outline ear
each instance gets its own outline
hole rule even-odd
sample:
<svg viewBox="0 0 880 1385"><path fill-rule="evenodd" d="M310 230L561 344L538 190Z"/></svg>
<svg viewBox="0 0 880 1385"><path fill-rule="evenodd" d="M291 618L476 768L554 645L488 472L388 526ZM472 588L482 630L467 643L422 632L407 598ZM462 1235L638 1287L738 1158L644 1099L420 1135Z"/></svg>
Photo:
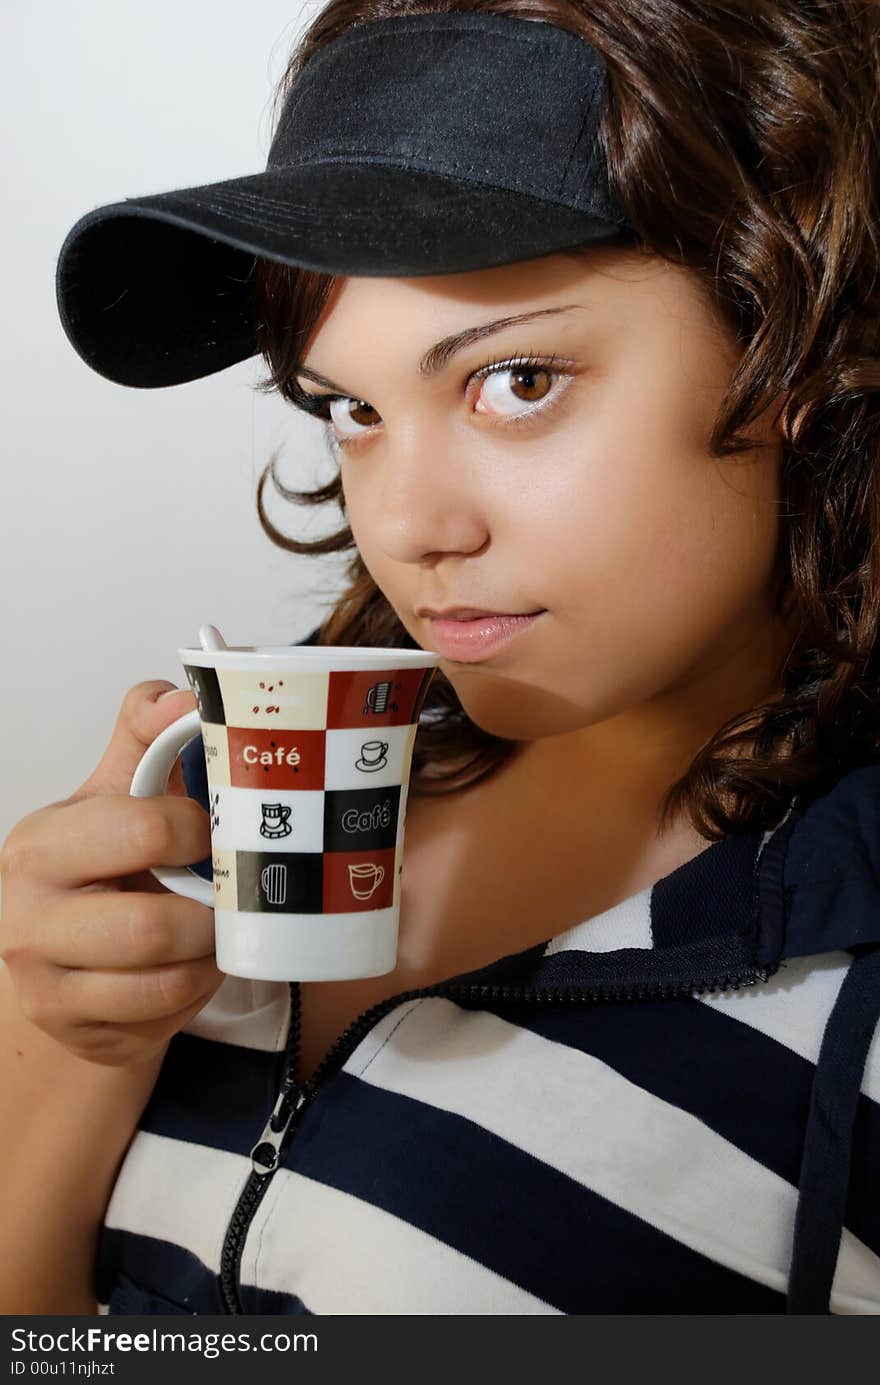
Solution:
<svg viewBox="0 0 880 1385"><path fill-rule="evenodd" d="M784 439L781 411L788 395L782 392L764 406L760 413L751 420L747 430L748 434L761 444L779 445Z"/></svg>
<svg viewBox="0 0 880 1385"><path fill-rule="evenodd" d="M782 419L783 415L782 411L788 397L787 391L781 391L767 407L767 416L772 422L772 430L778 438L783 439L784 435L783 424Z"/></svg>
<svg viewBox="0 0 880 1385"><path fill-rule="evenodd" d="M782 418L782 411L788 396L784 390L768 402L752 420L749 431L754 431L754 435L764 441L774 444L784 441L784 434Z"/></svg>

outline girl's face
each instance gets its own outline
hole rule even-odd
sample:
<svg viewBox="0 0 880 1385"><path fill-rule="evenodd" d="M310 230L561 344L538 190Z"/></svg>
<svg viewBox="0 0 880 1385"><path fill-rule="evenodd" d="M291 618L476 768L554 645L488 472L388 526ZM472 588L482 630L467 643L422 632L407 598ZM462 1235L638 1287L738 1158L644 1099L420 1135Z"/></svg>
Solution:
<svg viewBox="0 0 880 1385"><path fill-rule="evenodd" d="M310 395L338 395L327 427L338 441L342 483L351 528L365 565L417 644L432 650L432 622L418 608L460 606L510 613L546 612L515 638L474 664L442 657L440 664L473 722L495 735L526 741L610 725L617 749L660 740L690 743L766 693L782 635L772 618L767 590L777 541L779 440L770 422L748 434L767 446L731 460L716 461L706 451L710 428L739 356L732 335L712 311L691 273L624 249L602 246L587 259L560 254L485 270L431 277L339 279L313 336L297 381Z"/></svg>

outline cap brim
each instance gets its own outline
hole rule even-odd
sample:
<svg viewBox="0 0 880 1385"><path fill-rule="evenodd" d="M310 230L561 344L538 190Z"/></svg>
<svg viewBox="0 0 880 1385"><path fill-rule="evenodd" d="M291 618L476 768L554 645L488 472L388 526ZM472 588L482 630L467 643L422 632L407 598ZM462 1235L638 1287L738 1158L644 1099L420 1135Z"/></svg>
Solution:
<svg viewBox="0 0 880 1385"><path fill-rule="evenodd" d="M60 249L56 270L56 297L62 325L75 350L92 369L116 383L146 388L178 384L214 373L257 353L251 273L255 256L340 276L421 276L479 269L539 256L620 233L620 226L598 211L592 214L466 181L408 169L335 163L276 169L222 182L132 199L91 210L73 226Z"/></svg>

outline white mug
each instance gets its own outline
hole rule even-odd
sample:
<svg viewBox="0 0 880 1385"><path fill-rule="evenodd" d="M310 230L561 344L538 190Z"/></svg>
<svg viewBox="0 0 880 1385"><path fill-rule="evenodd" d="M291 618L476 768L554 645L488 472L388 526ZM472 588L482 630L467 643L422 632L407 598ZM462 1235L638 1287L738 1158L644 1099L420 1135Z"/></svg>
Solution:
<svg viewBox="0 0 880 1385"><path fill-rule="evenodd" d="M164 730L147 750L135 772L130 791L133 796L161 795L180 750L201 731L209 785L213 883L188 868L155 866L152 873L170 889L214 908L217 966L227 974L261 980L327 980L379 976L395 969L405 816L413 747L420 712L440 656L434 652L376 647L230 646L219 649L185 648L177 650L198 705Z"/></svg>

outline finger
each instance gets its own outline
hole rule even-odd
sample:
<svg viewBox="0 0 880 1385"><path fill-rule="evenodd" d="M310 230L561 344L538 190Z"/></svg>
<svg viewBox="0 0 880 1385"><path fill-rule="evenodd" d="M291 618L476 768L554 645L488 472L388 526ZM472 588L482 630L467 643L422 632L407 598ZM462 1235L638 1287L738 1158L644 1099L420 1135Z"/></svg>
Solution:
<svg viewBox="0 0 880 1385"><path fill-rule="evenodd" d="M5 844L3 866L4 891L21 880L32 891L36 881L42 889L71 889L95 881L108 880L147 870L156 865L184 866L203 861L211 856L210 819L205 809L193 798L162 795L145 798L97 795L36 812L20 822Z"/></svg>
<svg viewBox="0 0 880 1385"><path fill-rule="evenodd" d="M109 743L95 770L72 796L71 801L97 794L128 793L134 772L148 748L163 730L197 705L191 688L174 689L174 685L162 680L152 680L135 685L125 694ZM161 697L167 691L169 696Z"/></svg>
<svg viewBox="0 0 880 1385"><path fill-rule="evenodd" d="M225 977L211 956L192 961L147 969L131 970L58 970L51 1016L44 1016L45 1024L63 1022L67 1027L78 1028L97 1023L126 1025L143 1023L165 1018L190 1005L212 987L219 987Z"/></svg>
<svg viewBox="0 0 880 1385"><path fill-rule="evenodd" d="M60 969L123 970L160 966L215 956L214 912L208 906L166 890L162 894L110 891L74 891L48 899L39 919L20 951L43 958Z"/></svg>
<svg viewBox="0 0 880 1385"><path fill-rule="evenodd" d="M67 1047L90 1062L113 1066L144 1062L166 1049L172 1037L187 1026L201 1011L217 991L218 985L214 983L192 1003L171 1014L154 1021L144 1021L132 1024L114 1025L102 1020L66 1031L64 1041Z"/></svg>

